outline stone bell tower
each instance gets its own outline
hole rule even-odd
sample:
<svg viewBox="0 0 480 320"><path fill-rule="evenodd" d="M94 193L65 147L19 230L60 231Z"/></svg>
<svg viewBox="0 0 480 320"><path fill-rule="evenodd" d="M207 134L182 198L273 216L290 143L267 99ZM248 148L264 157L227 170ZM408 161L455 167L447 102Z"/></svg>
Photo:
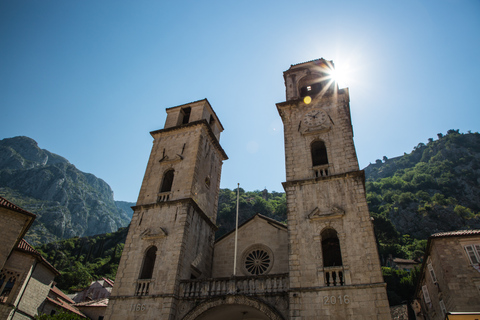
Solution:
<svg viewBox="0 0 480 320"><path fill-rule="evenodd" d="M151 153L139 195L118 269L115 285L110 298L106 319L176 319L176 315L181 307L177 298L180 280L211 277L215 225L222 163L228 158L219 143L220 134L224 129L208 101L204 99L199 101L167 109L167 118L163 129L151 132L154 139Z"/></svg>
<svg viewBox="0 0 480 320"><path fill-rule="evenodd" d="M371 221L365 196L364 172L359 170L354 144L350 114L348 89L340 89L332 78L333 62L321 59L290 66L284 73L286 89L286 102L278 103L277 108L284 124L286 171L286 182L283 183L287 198L289 245L289 279L290 319L390 319L390 313Z"/></svg>

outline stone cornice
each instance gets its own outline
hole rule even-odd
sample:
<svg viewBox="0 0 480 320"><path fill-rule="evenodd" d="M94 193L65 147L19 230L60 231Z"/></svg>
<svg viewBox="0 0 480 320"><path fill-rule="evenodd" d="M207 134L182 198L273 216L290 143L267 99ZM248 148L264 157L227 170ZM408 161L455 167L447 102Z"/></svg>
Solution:
<svg viewBox="0 0 480 320"><path fill-rule="evenodd" d="M203 120L194 121L187 124L172 127L164 129L154 130L156 131L151 131L150 133L155 139L155 135L165 133L181 130L192 127L197 126L201 126L203 125L206 129L211 139L213 144L217 149L219 151L223 158L222 160L226 160L229 158L228 157L224 150L221 146L218 140L214 134L210 126L206 120L202 119Z"/></svg>
<svg viewBox="0 0 480 320"><path fill-rule="evenodd" d="M292 292L310 292L332 290L347 290L355 288L356 289L365 289L369 288L386 287L386 283L372 283L370 284L358 284L354 285L332 286L326 286L304 287L298 287L290 288L289 291Z"/></svg>
<svg viewBox="0 0 480 320"><path fill-rule="evenodd" d="M215 232L218 228L205 213L192 198L182 198L184 199L179 199L167 201L151 203L147 204L133 206L132 209L135 210L147 209L159 207L166 206L181 204L185 204L192 205L194 208L199 214L209 225Z"/></svg>
<svg viewBox="0 0 480 320"><path fill-rule="evenodd" d="M329 176L312 178L308 179L293 180L284 182L282 184L285 190L288 187L299 185L303 185L312 184L319 182L334 180L349 178L360 178L364 185L365 183L365 174L364 170L359 170Z"/></svg>

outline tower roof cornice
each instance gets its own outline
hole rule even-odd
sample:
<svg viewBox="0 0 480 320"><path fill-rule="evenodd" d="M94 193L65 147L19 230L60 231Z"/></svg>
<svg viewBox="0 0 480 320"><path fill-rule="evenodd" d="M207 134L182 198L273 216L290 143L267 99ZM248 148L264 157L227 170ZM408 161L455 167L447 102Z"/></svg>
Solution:
<svg viewBox="0 0 480 320"><path fill-rule="evenodd" d="M214 134L210 126L206 120L202 119L197 121L192 122L183 125L152 131L150 133L154 139L156 134L157 134L176 131L196 126L201 126L203 125L206 129L213 143L220 152L223 158L222 160L226 160L229 158L228 157L224 150L221 146L218 140Z"/></svg>

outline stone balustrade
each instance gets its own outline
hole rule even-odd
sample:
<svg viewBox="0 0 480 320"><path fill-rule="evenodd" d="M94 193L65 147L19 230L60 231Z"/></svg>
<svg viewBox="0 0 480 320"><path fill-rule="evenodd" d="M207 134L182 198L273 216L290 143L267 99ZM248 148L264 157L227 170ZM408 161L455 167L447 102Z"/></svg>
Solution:
<svg viewBox="0 0 480 320"><path fill-rule="evenodd" d="M272 294L288 292L288 274L276 274L275 275L255 276L246 276L226 278L220 278L188 280L184 280L180 282L180 296L187 298L202 298L230 294L255 295Z"/></svg>
<svg viewBox="0 0 480 320"><path fill-rule="evenodd" d="M314 174L316 178L321 177L325 177L331 175L332 175L331 169L327 163L326 165L314 166L313 168Z"/></svg>
<svg viewBox="0 0 480 320"><path fill-rule="evenodd" d="M337 267L324 267L323 271L324 275L325 286L341 286L345 285L345 271L342 265Z"/></svg>
<svg viewBox="0 0 480 320"><path fill-rule="evenodd" d="M172 192L170 191L168 192L166 192L158 193L157 198L157 202L163 202L168 201L170 200L172 196Z"/></svg>
<svg viewBox="0 0 480 320"><path fill-rule="evenodd" d="M141 296L148 295L149 293L150 288L153 286L153 280L151 279L138 279L136 285L135 295L137 296Z"/></svg>

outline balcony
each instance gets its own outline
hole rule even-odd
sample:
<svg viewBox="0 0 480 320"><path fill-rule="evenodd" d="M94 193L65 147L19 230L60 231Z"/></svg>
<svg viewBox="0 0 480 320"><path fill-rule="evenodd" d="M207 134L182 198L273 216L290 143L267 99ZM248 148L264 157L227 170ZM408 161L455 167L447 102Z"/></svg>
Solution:
<svg viewBox="0 0 480 320"><path fill-rule="evenodd" d="M135 295L138 296L144 296L149 294L149 291L152 287L153 289L154 280L152 279L138 279L136 285Z"/></svg>
<svg viewBox="0 0 480 320"><path fill-rule="evenodd" d="M329 176L330 175L332 174L331 169L328 164L324 165L321 165L312 167L314 174L314 175L316 178Z"/></svg>
<svg viewBox="0 0 480 320"><path fill-rule="evenodd" d="M180 282L180 296L186 298L206 298L210 297L230 294L253 295L261 295L285 293L288 289L288 274L278 274L274 275L257 276L221 278L190 280L184 280Z"/></svg>
<svg viewBox="0 0 480 320"><path fill-rule="evenodd" d="M351 284L350 277L350 273L348 269L349 268L345 268L342 266L335 266L331 267L324 267L323 270L324 286L342 286Z"/></svg>
<svg viewBox="0 0 480 320"><path fill-rule="evenodd" d="M158 193L157 196L157 202L163 202L168 201L170 200L172 196L172 192L170 191L166 192Z"/></svg>

